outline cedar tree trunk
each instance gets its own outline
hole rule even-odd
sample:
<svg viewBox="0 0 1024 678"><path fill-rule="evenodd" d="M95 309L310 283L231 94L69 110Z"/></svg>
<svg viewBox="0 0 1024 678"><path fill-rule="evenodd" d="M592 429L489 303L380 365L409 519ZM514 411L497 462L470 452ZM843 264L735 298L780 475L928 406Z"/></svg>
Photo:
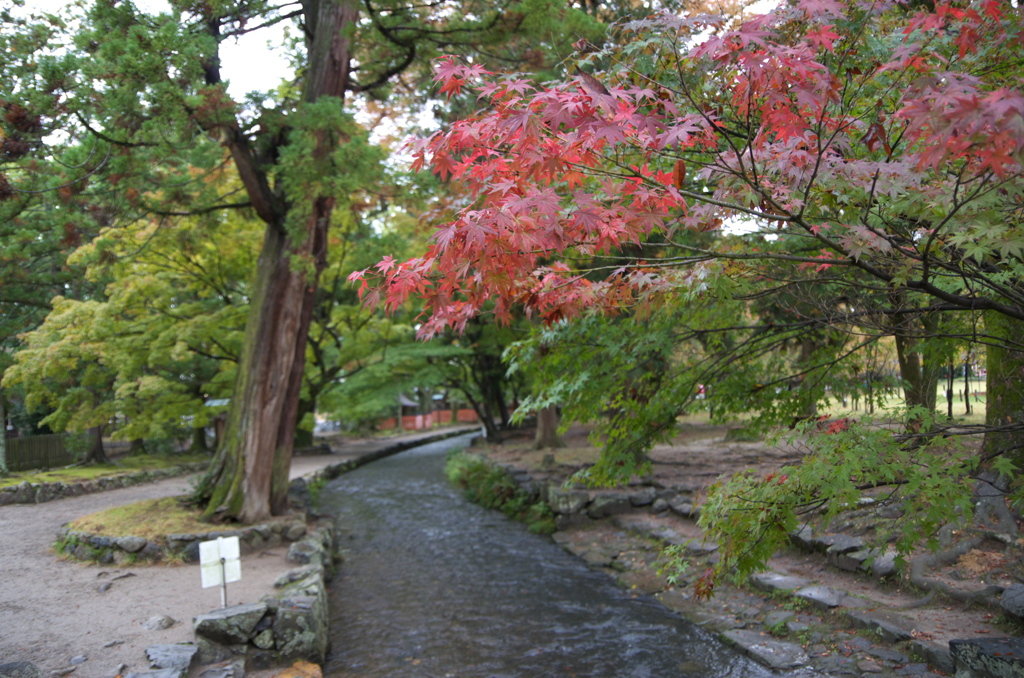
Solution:
<svg viewBox="0 0 1024 678"><path fill-rule="evenodd" d="M285 228L288 206L270 189L267 175L254 163L252 151L236 126L222 129L222 137L232 155L255 210L268 225L258 265L238 374L223 436L215 460L196 493L199 500L205 502L204 520L258 522L287 510L287 490L301 390L306 343L319 276L326 263L327 231L335 201L333 197L313 196L303 223ZM349 28L355 21L359 10L353 0L309 0L302 2L307 33L308 64L303 100L309 104L325 97L333 97L342 106L350 70ZM319 164L329 173L329 157L340 140L336 136L321 130L309 161L314 167Z"/></svg>

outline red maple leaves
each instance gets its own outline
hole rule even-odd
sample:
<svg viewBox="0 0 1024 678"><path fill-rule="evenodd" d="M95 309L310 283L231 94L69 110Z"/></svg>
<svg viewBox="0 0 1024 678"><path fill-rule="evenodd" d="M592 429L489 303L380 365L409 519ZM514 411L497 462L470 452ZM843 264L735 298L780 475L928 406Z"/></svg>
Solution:
<svg viewBox="0 0 1024 678"><path fill-rule="evenodd" d="M515 304L547 320L563 319L589 307L613 311L642 297L701 279L703 272L658 266L657 255L612 269L602 277L585 271L589 258L645 243L654 233L669 234L680 228L715 229L734 214L764 219L803 231L825 244L818 272L838 261L893 250L889 237L873 225L837 220L819 197L845 194L846 205L871 196L942 195L950 175L1007 177L1019 173L1024 144L1024 95L1004 81L995 86L972 70L971 59L952 66L933 43L946 39L951 54L975 54L981 45L1019 45L1020 36L991 1L966 10L945 3L908 21L904 45L894 49L888 62L857 54L870 30L841 34L838 29L887 11L883 2L855 21L851 14L864 12L830 0L802 0L703 41L674 66L699 72L713 84L703 92L691 90L684 79L671 87L627 68L598 77L582 74L545 88L523 77L492 74L449 56L438 61L435 77L443 93L454 95L473 87L486 108L445 131L413 143L414 169L427 168L468 192L471 202L450 222L439 226L426 256L401 263L390 260L353 276L370 302L394 306L412 294L423 296L429 316L420 333L430 335L448 326L458 328L490 301L499 317L507 317ZM632 24L637 31L697 32L714 20L667 17Z"/></svg>

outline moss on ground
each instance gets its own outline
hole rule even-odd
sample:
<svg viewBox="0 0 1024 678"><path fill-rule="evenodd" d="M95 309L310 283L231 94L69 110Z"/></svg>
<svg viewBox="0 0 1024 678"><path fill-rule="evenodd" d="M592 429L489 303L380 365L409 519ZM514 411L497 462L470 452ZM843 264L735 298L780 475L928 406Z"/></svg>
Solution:
<svg viewBox="0 0 1024 678"><path fill-rule="evenodd" d="M169 534L186 533L203 533L218 529L217 526L199 521L200 510L182 503L182 496L151 500L147 500L123 506L108 509L79 518L69 524L69 529L99 535L114 537L131 535L162 542L164 537Z"/></svg>
<svg viewBox="0 0 1024 678"><path fill-rule="evenodd" d="M181 454L179 455L144 455L124 458L114 463L85 466L74 466L44 471L22 472L16 473L0 478L0 487L14 486L26 481L33 484L60 482L66 484L78 483L128 473L163 469L189 463L208 462L212 457L208 454Z"/></svg>

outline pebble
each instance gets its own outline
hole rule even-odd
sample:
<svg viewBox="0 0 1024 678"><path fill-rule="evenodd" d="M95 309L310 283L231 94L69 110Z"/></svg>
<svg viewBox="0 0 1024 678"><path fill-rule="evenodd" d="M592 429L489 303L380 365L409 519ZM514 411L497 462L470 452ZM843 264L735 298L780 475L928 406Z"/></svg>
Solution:
<svg viewBox="0 0 1024 678"><path fill-rule="evenodd" d="M176 622L171 618L165 615L158 615L150 618L142 624L145 629L150 630L164 630L173 626Z"/></svg>
<svg viewBox="0 0 1024 678"><path fill-rule="evenodd" d="M126 641L122 640L113 640L107 642L103 644L102 648L107 648L122 644Z"/></svg>
<svg viewBox="0 0 1024 678"><path fill-rule="evenodd" d="M108 591L112 586L112 582L104 582L97 587L97 591L101 593Z"/></svg>
<svg viewBox="0 0 1024 678"><path fill-rule="evenodd" d="M87 661L88 657L84 655L78 655L70 659L70 663L73 665L79 665Z"/></svg>

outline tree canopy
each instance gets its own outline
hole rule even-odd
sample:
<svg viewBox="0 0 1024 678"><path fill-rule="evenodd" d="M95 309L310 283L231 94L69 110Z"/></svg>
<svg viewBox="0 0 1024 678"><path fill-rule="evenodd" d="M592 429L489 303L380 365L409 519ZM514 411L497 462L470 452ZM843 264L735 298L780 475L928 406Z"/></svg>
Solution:
<svg viewBox="0 0 1024 678"><path fill-rule="evenodd" d="M519 308L552 328L523 351L555 366L586 357L583 375L558 376L554 366L535 406L560 402L589 417L611 407L602 459L589 478L607 482L644 468L644 453L700 395L718 414L752 410L764 424L791 424L837 395L871 396L872 347L892 336L908 405L898 434L841 421L824 427L810 461L775 478L741 478L713 490L703 522L725 546L721 569L757 567L810 507L840 507L861 488L892 484L919 493L905 523L908 535L929 535L951 504L969 513L972 478L987 463L1003 474L1020 472L1024 421L1020 387L1002 375L1020 368L1020 320L1024 320L1021 217L1024 98L1021 91L1021 11L997 2L908 4L798 0L728 29L720 17L662 14L624 24L606 51L580 50L576 76L545 85L446 56L438 62L435 77L445 93L475 92L485 107L416 144L416 164L468 187L472 201L438 228L427 254L404 262L389 258L353 276L370 303L393 307L412 295L424 298L429 313L422 334L462 328L493 301L499 319ZM934 418L938 366L949 363L959 343L988 349L991 385L987 427L953 429ZM986 453L967 456L945 448L948 435L986 435Z"/></svg>

